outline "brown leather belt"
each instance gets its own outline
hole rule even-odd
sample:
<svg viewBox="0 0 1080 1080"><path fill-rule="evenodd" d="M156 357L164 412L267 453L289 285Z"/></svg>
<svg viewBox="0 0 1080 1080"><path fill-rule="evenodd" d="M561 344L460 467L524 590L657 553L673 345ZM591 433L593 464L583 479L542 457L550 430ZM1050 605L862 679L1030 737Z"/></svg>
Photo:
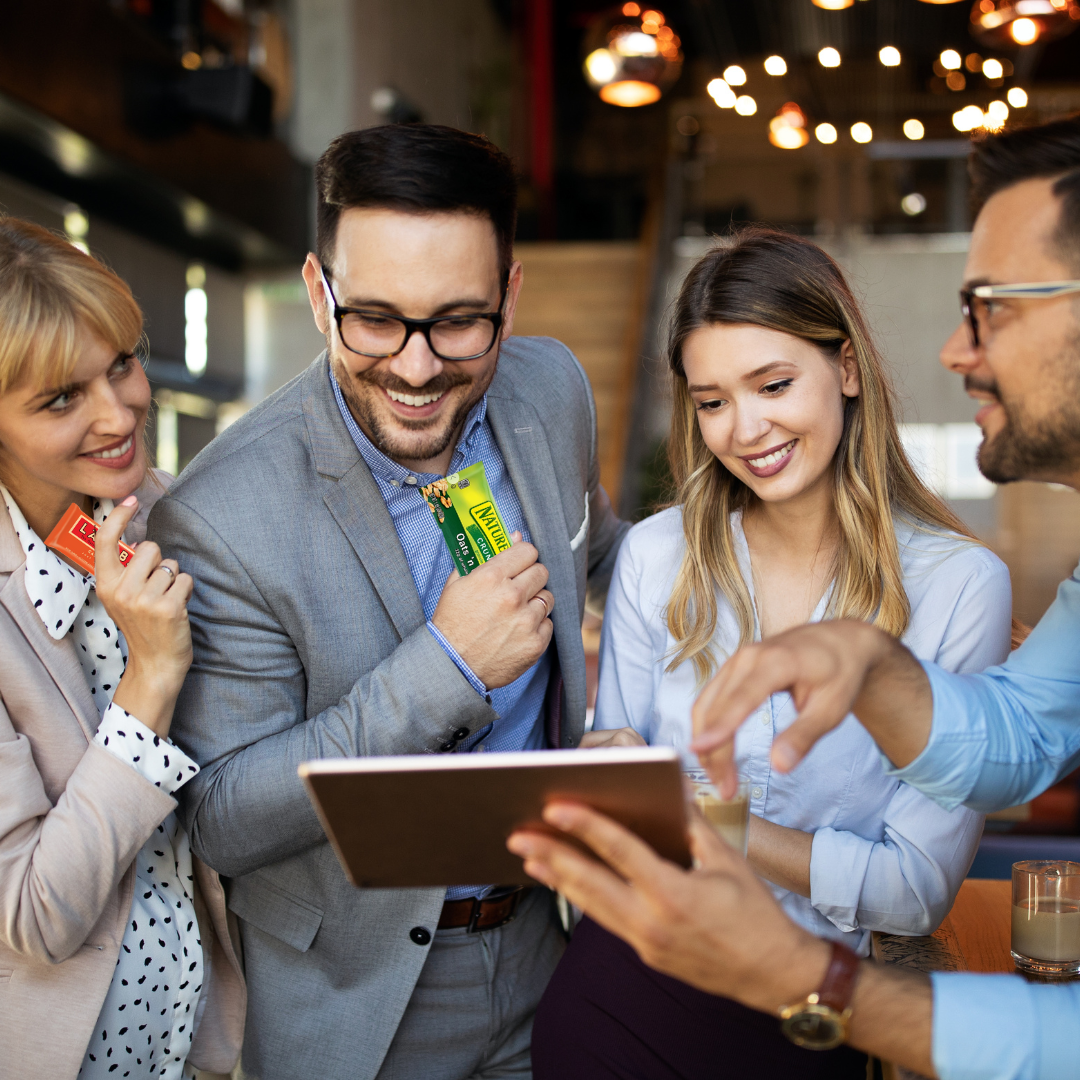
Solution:
<svg viewBox="0 0 1080 1080"><path fill-rule="evenodd" d="M531 888L525 886L497 888L495 895L481 899L471 898L444 902L438 925L438 929L445 929L466 927L469 933L496 928L509 922L515 917L519 905Z"/></svg>

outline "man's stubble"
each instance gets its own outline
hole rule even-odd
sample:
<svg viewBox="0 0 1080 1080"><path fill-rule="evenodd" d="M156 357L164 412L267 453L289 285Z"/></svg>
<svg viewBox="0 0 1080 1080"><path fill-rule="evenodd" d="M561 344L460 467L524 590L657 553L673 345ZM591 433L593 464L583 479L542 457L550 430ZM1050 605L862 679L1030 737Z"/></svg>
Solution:
<svg viewBox="0 0 1080 1080"><path fill-rule="evenodd" d="M1006 415L1006 425L997 434L984 440L978 451L978 463L981 473L997 484L1076 472L1080 467L1080 332L1070 338L1059 353L1038 375L1055 382L1057 406L1039 420L1026 415L1021 403L1003 398L997 383L969 376L965 378L965 388L988 391L996 396Z"/></svg>
<svg viewBox="0 0 1080 1080"><path fill-rule="evenodd" d="M426 461L441 455L458 435L469 412L484 396L495 374L496 366L492 366L485 378L479 380L463 372L442 372L422 387L415 387L390 373L373 369L355 374L349 371L337 357L332 357L332 365L344 398L349 408L376 448L392 460ZM471 386L469 391L448 417L413 421L395 417L391 428L374 404L374 396L386 390L417 396L449 391L458 386ZM410 434L403 436L402 429Z"/></svg>

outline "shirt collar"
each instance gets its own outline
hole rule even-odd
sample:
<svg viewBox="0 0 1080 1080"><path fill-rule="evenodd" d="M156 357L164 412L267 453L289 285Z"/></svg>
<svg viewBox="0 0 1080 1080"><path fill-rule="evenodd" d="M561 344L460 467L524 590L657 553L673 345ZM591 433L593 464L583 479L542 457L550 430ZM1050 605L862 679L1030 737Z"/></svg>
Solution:
<svg viewBox="0 0 1080 1080"><path fill-rule="evenodd" d="M374 476L399 487L403 485L414 486L439 478L437 474L415 473L389 458L370 441L356 422L348 408L335 375L331 366L329 372L333 393L343 419L353 441ZM486 393L467 415L462 434L455 449L450 471L455 471L454 465L457 460L466 458L470 451L486 418Z"/></svg>
<svg viewBox="0 0 1080 1080"><path fill-rule="evenodd" d="M94 584L94 576L78 573L48 548L28 522L7 488L0 484L0 491L26 558L25 577L26 591L50 636L57 640L67 634ZM112 500L94 500L93 517L100 525L113 508Z"/></svg>

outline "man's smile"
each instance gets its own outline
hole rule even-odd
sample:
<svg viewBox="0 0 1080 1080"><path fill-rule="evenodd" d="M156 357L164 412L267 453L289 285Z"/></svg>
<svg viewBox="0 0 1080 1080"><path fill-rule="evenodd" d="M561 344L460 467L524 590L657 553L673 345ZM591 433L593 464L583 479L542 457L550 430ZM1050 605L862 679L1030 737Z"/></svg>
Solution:
<svg viewBox="0 0 1080 1080"><path fill-rule="evenodd" d="M387 388L386 393L392 400L409 406L418 407L437 401L445 394L445 391L440 391L436 393L417 395L404 394Z"/></svg>

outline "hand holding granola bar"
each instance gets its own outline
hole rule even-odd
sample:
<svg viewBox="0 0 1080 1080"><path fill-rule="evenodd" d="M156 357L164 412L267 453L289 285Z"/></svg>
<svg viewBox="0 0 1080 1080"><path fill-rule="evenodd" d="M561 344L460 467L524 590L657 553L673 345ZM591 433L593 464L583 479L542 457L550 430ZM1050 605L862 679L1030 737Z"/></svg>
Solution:
<svg viewBox="0 0 1080 1080"><path fill-rule="evenodd" d="M545 588L549 572L538 560L538 550L514 532L512 546L462 576L455 570L449 577L432 618L434 623L480 680L490 689L508 685L522 674L544 654L554 632L550 617L555 597Z"/></svg>

